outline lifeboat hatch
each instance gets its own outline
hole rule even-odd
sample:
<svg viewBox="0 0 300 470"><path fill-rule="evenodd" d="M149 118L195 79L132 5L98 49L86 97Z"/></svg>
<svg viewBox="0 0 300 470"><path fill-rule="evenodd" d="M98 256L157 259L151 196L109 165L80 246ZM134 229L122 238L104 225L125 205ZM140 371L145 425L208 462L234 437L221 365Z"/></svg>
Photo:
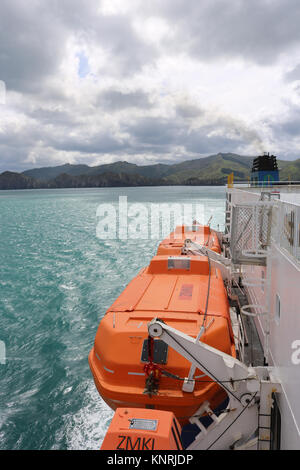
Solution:
<svg viewBox="0 0 300 470"><path fill-rule="evenodd" d="M151 431L155 431L157 430L158 420L150 419L140 419L134 418L130 420L129 430L130 429L144 430Z"/></svg>
<svg viewBox="0 0 300 470"><path fill-rule="evenodd" d="M168 270L173 269L179 269L190 270L190 263L191 259L189 258L185 258L173 256L169 256L168 259Z"/></svg>
<svg viewBox="0 0 300 470"><path fill-rule="evenodd" d="M154 340L153 353L153 363L166 365L167 361L168 351L168 346L164 341L160 340ZM141 358L141 362L149 362L150 359L149 356L148 339L145 339L143 344Z"/></svg>

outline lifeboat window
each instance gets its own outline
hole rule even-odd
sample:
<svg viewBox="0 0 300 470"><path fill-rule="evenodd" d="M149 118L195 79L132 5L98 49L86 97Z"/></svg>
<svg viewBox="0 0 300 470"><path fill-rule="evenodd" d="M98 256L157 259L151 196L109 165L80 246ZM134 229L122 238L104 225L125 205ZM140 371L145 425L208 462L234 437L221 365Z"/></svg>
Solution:
<svg viewBox="0 0 300 470"><path fill-rule="evenodd" d="M168 269L179 269L190 270L190 258L174 257L169 257L168 260Z"/></svg>

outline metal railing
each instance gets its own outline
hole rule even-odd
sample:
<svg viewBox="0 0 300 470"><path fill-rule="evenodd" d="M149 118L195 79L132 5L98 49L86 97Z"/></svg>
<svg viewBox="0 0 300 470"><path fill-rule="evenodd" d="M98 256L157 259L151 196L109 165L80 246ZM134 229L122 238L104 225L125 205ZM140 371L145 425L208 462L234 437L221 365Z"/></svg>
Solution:
<svg viewBox="0 0 300 470"><path fill-rule="evenodd" d="M263 264L262 258L266 256L266 250L270 245L271 241L283 249L298 262L300 262L300 186L287 186L280 189L280 193L276 193L276 188L272 188L267 198L268 192L265 188L258 191L258 188L235 188L230 190L231 194L227 201L227 215L226 222L227 230L231 237L230 250L234 264Z"/></svg>

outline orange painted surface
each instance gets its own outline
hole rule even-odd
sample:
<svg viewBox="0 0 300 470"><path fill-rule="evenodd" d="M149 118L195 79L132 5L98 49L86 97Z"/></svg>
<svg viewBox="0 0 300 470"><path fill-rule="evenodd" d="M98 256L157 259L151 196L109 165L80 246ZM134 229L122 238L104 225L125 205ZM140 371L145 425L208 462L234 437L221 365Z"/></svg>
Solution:
<svg viewBox="0 0 300 470"><path fill-rule="evenodd" d="M173 413L164 411L130 408L118 408L112 420L101 447L101 450L125 450L129 451L134 450L140 451L145 450L183 450L180 439L181 428Z"/></svg>
<svg viewBox="0 0 300 470"><path fill-rule="evenodd" d="M181 254L181 250L183 246L186 239L189 239L198 244L206 246L217 253L221 253L221 249L217 235L215 231L210 229L210 227L196 224L198 225L182 226L178 227L166 238L160 243L157 251L157 255L162 255L177 256Z"/></svg>
<svg viewBox="0 0 300 470"><path fill-rule="evenodd" d="M202 325L207 297L209 265L206 256L180 256L180 263L170 268L169 256L160 255L153 258L148 267L144 268L128 285L123 292L107 311L100 323L96 336L94 346L89 355L89 362L96 386L102 397L113 410L119 407L151 408L173 412L182 425L188 421L188 417L195 413L204 400L208 400L213 408L219 405L226 398L225 391L200 370L196 369L195 376L196 381L193 393L182 392L183 381L161 375L157 395L144 394L146 377L144 369L145 363L141 361L144 340L148 338L147 324L155 317L162 319L165 323L192 337L196 337ZM227 295L220 272L211 266L210 289L207 316L205 320L206 332L201 336L201 341L226 353L235 356L234 339L230 319ZM160 364L161 368L181 378L187 377L190 369L190 363L169 346L166 364Z"/></svg>

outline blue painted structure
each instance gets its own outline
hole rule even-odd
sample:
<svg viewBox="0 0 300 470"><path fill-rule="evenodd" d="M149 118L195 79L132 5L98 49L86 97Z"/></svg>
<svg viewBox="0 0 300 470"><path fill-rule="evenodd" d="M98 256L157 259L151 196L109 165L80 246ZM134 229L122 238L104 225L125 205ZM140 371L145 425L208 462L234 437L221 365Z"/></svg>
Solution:
<svg viewBox="0 0 300 470"><path fill-rule="evenodd" d="M251 186L271 186L275 183L279 183L279 171L275 155L264 154L254 159L252 168L251 177Z"/></svg>

